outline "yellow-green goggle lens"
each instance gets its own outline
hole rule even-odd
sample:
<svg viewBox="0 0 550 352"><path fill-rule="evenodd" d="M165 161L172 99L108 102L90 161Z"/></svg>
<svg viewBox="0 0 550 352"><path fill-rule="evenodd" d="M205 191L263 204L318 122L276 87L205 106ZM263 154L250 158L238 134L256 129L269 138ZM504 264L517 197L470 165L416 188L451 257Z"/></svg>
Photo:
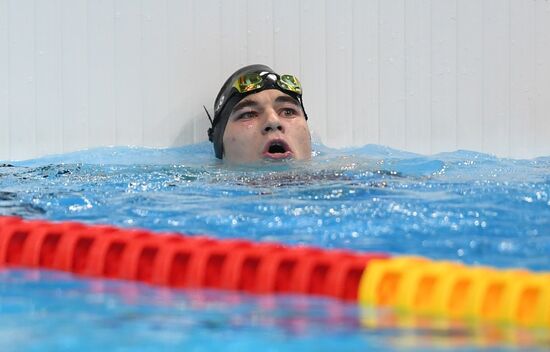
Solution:
<svg viewBox="0 0 550 352"><path fill-rule="evenodd" d="M302 90L301 85L299 81L295 76L291 75L282 75L278 81L277 82L280 87L284 89L301 95L302 94Z"/></svg>
<svg viewBox="0 0 550 352"><path fill-rule="evenodd" d="M263 84L264 77L257 73L251 73L242 76L238 78L235 82L233 86L239 93L244 93L256 90L261 88ZM301 85L299 81L295 76L291 75L281 75L277 81L277 85L283 89L301 95L302 91Z"/></svg>
<svg viewBox="0 0 550 352"><path fill-rule="evenodd" d="M244 93L261 88L263 79L259 74L255 73L251 73L240 77L234 84L235 89L240 93Z"/></svg>

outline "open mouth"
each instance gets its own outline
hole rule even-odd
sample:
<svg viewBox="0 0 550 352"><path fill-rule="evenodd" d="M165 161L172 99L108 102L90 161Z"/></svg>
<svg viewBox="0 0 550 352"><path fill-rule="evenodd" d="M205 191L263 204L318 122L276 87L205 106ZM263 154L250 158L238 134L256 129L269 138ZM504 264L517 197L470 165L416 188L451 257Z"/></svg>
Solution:
<svg viewBox="0 0 550 352"><path fill-rule="evenodd" d="M286 151L285 147L282 145L276 144L274 144L270 146L268 150L268 153L276 154L277 153L285 153Z"/></svg>
<svg viewBox="0 0 550 352"><path fill-rule="evenodd" d="M292 152L290 148L286 142L282 140L275 140L267 143L263 153L264 157L271 159L283 159L288 158L292 156Z"/></svg>

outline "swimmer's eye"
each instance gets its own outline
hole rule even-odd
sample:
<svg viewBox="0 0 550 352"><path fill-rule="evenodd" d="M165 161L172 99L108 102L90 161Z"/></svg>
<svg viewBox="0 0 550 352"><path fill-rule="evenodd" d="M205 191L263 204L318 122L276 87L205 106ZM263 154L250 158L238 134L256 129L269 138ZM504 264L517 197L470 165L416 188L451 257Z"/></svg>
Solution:
<svg viewBox="0 0 550 352"><path fill-rule="evenodd" d="M281 110L283 111L282 112L283 116L288 117L292 117L298 114L298 113L295 109L291 108L285 108Z"/></svg>
<svg viewBox="0 0 550 352"><path fill-rule="evenodd" d="M256 115L256 113L252 111L248 111L237 115L236 120L246 119L250 119L255 117Z"/></svg>

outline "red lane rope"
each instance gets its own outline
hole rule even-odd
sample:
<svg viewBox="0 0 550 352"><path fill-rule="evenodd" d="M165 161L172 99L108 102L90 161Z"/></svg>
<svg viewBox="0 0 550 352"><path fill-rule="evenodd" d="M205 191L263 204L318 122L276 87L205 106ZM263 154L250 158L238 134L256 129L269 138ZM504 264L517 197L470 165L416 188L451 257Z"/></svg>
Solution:
<svg viewBox="0 0 550 352"><path fill-rule="evenodd" d="M133 280L178 288L215 288L256 293L293 293L329 296L345 300L356 301L360 279L370 259L389 258L385 253L363 253L341 250L330 250L301 246L292 247L274 243L259 243L243 240L223 240L202 236L190 236L174 233L155 233L144 230L131 230L108 226L89 225L73 222L28 221L15 217L0 217L0 267L23 267L59 270L81 275L117 279Z"/></svg>

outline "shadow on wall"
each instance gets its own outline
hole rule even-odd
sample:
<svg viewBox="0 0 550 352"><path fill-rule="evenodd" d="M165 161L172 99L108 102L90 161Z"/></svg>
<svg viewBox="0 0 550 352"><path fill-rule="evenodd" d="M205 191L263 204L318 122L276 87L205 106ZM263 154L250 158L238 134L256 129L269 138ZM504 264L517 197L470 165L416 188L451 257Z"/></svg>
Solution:
<svg viewBox="0 0 550 352"><path fill-rule="evenodd" d="M182 105L169 114L167 120L170 121L180 121L174 128L179 128L173 139L168 147L175 147L200 142L207 141L207 130L210 124L204 112L205 111L198 111L191 116L184 116L184 109Z"/></svg>

